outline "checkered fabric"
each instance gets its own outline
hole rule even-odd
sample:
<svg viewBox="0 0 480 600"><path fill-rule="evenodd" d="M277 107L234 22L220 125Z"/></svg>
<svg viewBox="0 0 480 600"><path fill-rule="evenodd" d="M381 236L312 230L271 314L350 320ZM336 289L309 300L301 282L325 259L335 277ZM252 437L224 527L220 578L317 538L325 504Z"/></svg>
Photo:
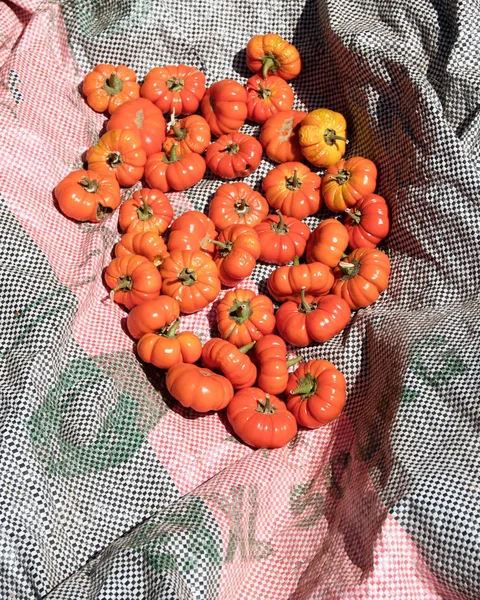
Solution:
<svg viewBox="0 0 480 600"><path fill-rule="evenodd" d="M63 600L360 600L472 600L480 597L479 420L479 265L477 254L480 226L479 7L461 0L366 0L360 3L349 0L178 0L62 0L18 0L0 5L0 403L2 430L0 461L0 598ZM119 237L116 214L102 224L77 224L60 215L51 193L57 182L82 163L86 149L97 140L106 119L90 110L80 94L82 77L97 63L128 64L141 80L153 66L184 63L200 68L210 84L225 77L246 83L245 47L252 35L275 31L296 45L304 61L301 75L292 82L296 109L327 107L345 114L348 125L348 156L360 155L373 159L379 170L378 193L387 198L393 229L382 245L393 265L389 288L375 305L356 312L349 327L330 342L301 349L304 358L327 358L346 374L348 389L347 409L335 423L318 431L303 431L283 449L254 451L238 442L223 413L198 415L181 407L166 394L163 374L138 362L125 329L125 311L110 302L101 276ZM196 187L169 195L176 215L191 209L205 210L220 181L209 173ZM215 333L214 306L182 319L182 328L194 330L204 342ZM271 267L260 263L242 286L264 294ZM272 164L266 159L245 181L257 189ZM312 228L330 213L324 209L306 221ZM241 130L259 136L259 127L248 122Z"/></svg>

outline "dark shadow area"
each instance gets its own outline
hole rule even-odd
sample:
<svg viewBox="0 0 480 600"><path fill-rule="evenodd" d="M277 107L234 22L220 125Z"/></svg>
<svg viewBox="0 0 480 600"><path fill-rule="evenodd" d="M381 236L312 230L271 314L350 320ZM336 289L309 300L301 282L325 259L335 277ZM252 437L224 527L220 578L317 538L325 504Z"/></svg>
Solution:
<svg viewBox="0 0 480 600"><path fill-rule="evenodd" d="M379 495L388 480L392 467L392 454L390 442L390 431L401 394L391 383L380 366L371 367L373 357L386 354L394 372L402 373L402 364L393 347L389 348L379 341L372 329L367 333L362 355L361 374L353 388L349 390L347 406L344 413L334 424L335 429L328 453L330 457L327 471L318 473L317 478L327 481L327 492L324 503L324 515L328 523L328 530L320 548L300 578L295 592L290 596L289 600L300 600L309 596L316 589L328 590L332 598L348 587L361 583L373 570L374 546L388 512ZM327 594L321 598L331 597Z"/></svg>
<svg viewBox="0 0 480 600"><path fill-rule="evenodd" d="M246 64L246 48L243 48L235 54L232 64L233 68L240 77L248 78L252 76L253 73L249 70Z"/></svg>
<svg viewBox="0 0 480 600"><path fill-rule="evenodd" d="M136 342L135 338L134 338L131 336L127 326L127 319L128 315L126 316L121 318L120 323L121 328L124 333L135 343Z"/></svg>
<svg viewBox="0 0 480 600"><path fill-rule="evenodd" d="M32 17L32 13L15 3L9 0L4 0L4 3L8 9L12 11L23 26L27 26L29 22Z"/></svg>
<svg viewBox="0 0 480 600"><path fill-rule="evenodd" d="M207 199L206 200L205 206L203 212L208 217L210 204L216 193L216 191L211 193L210 193ZM222 181L221 183L226 183Z"/></svg>
<svg viewBox="0 0 480 600"><path fill-rule="evenodd" d="M259 281L257 281L257 285L259 294L264 295L268 295L270 298L268 291L267 285L268 281L268 277L264 277ZM271 301L275 303L275 299L271 299L273 300Z"/></svg>
<svg viewBox="0 0 480 600"><path fill-rule="evenodd" d="M427 73L427 78L435 90L443 106L445 107L446 101L446 95L448 91L447 78L448 80L447 69L448 63L451 57L451 54L459 36L457 9L456 2L445 2L445 0L430 0L432 7L436 11L439 28L439 37L436 55L429 62ZM429 40L423 39L424 47L428 49L428 45Z"/></svg>
<svg viewBox="0 0 480 600"><path fill-rule="evenodd" d="M472 125L472 122L479 117L480 113L480 104L460 122L456 129L456 134L458 138L462 139Z"/></svg>
<svg viewBox="0 0 480 600"><path fill-rule="evenodd" d="M343 71L347 69L347 65L351 58L348 51L338 39L330 27L330 18L327 3L323 0L307 0L301 16L298 22L291 42L296 46L302 58L302 71L298 77L291 82L296 97L303 102L308 112L322 107L343 113L349 122L348 115L347 96L342 94L341 90L346 83ZM344 65L344 69L339 70L338 64Z"/></svg>
<svg viewBox="0 0 480 600"><path fill-rule="evenodd" d="M240 439L234 431L227 417L226 410L227 409L224 409L218 412L218 416L220 420L224 426L226 431L241 444L246 445L244 441Z"/></svg>

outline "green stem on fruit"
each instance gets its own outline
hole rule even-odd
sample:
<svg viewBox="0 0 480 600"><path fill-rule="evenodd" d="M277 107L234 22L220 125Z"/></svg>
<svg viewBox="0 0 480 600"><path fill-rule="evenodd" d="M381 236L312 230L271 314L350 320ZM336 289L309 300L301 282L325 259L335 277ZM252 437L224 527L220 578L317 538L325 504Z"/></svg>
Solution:
<svg viewBox="0 0 480 600"><path fill-rule="evenodd" d="M272 90L268 88L265 87L261 82L257 80L257 82L259 86L259 92L257 93L258 97L264 100L270 98L272 94Z"/></svg>
<svg viewBox="0 0 480 600"><path fill-rule="evenodd" d="M121 290L124 291L130 291L133 286L133 282L132 278L128 275L123 275L118 278L118 285L110 291L110 299L114 302L114 296L116 292Z"/></svg>
<svg viewBox="0 0 480 600"><path fill-rule="evenodd" d="M93 179L90 179L84 176L80 179L79 183L84 189L86 191L90 193L95 193L99 190L99 185L97 181Z"/></svg>
<svg viewBox="0 0 480 600"><path fill-rule="evenodd" d="M253 348L256 343L256 341L253 341L239 348L240 352L245 353L246 353L251 349Z"/></svg>
<svg viewBox="0 0 480 600"><path fill-rule="evenodd" d="M305 290L306 290L305 286L302 286L300 293L300 297L301 301L299 308L300 312L307 314L313 310L314 310L315 306L310 304L306 301L305 294Z"/></svg>
<svg viewBox="0 0 480 600"><path fill-rule="evenodd" d="M172 129L174 133L174 136L177 141L181 141L186 137L187 133L187 129L185 128L178 127L174 125L173 124Z"/></svg>
<svg viewBox="0 0 480 600"><path fill-rule="evenodd" d="M330 179L332 179L336 181L339 185L342 185L346 183L349 179L351 174L350 171L344 169L340 169L337 174L331 175L330 174Z"/></svg>
<svg viewBox="0 0 480 600"><path fill-rule="evenodd" d="M349 216L351 218L355 225L359 225L361 221L362 217L362 215L361 211L357 210L353 210L349 208L346 208L345 211Z"/></svg>
<svg viewBox="0 0 480 600"><path fill-rule="evenodd" d="M181 157L182 156L177 156L177 146L173 145L171 148L170 152L168 154L166 153L162 160L163 162L168 163L173 163L180 159Z"/></svg>
<svg viewBox="0 0 480 600"><path fill-rule="evenodd" d="M107 163L110 167L115 168L121 165L123 161L122 160L122 155L119 151L110 152L106 160Z"/></svg>
<svg viewBox="0 0 480 600"><path fill-rule="evenodd" d="M244 197L238 201L234 203L234 209L237 213L238 215L242 217L251 212L251 208L250 207L246 201Z"/></svg>
<svg viewBox="0 0 480 600"><path fill-rule="evenodd" d="M317 380L314 376L307 372L306 375L298 380L299 385L294 389L290 391L290 395L301 395L303 399L307 399L314 395L317 389Z"/></svg>
<svg viewBox="0 0 480 600"><path fill-rule="evenodd" d="M253 311L248 300L243 302L236 300L229 311L229 317L233 320L238 324L242 324L252 315Z"/></svg>
<svg viewBox="0 0 480 600"><path fill-rule="evenodd" d="M350 279L354 277L359 273L361 266L358 260L352 258L352 262L348 262L341 260L338 265L341 270L342 270L344 274L341 280L346 280Z"/></svg>
<svg viewBox="0 0 480 600"><path fill-rule="evenodd" d="M224 149L221 151L223 151L231 155L233 155L237 154L240 150L240 145L233 142L228 142Z"/></svg>
<svg viewBox="0 0 480 600"><path fill-rule="evenodd" d="M121 92L123 88L123 81L115 74L117 73L112 73L109 78L106 79L103 88L109 95L113 96Z"/></svg>
<svg viewBox="0 0 480 600"><path fill-rule="evenodd" d="M138 216L139 220L144 221L146 221L153 217L153 208L148 204L143 196L140 196L141 206L138 207L136 211Z"/></svg>
<svg viewBox="0 0 480 600"><path fill-rule="evenodd" d="M286 361L287 368L294 365L303 360L303 356L297 356L297 357L290 359Z"/></svg>
<svg viewBox="0 0 480 600"><path fill-rule="evenodd" d="M194 269L189 268L185 268L179 273L178 278L183 285L189 286L194 285L197 281L196 273Z"/></svg>
<svg viewBox="0 0 480 600"><path fill-rule="evenodd" d="M283 215L280 210L277 210L276 213L279 217L279 222L277 223L274 222L271 224L271 228L276 234L281 235L285 235L289 233L289 229L284 220Z"/></svg>
<svg viewBox="0 0 480 600"><path fill-rule="evenodd" d="M209 243L213 244L219 247L220 255L225 256L229 254L233 247L233 242L229 241L223 242L221 242L217 240L208 240L208 244Z"/></svg>
<svg viewBox="0 0 480 600"><path fill-rule="evenodd" d="M270 71L275 74L280 66L278 59L271 53L268 53L260 59L262 63L262 75L265 80L268 76L269 72Z"/></svg>
<svg viewBox="0 0 480 600"><path fill-rule="evenodd" d="M183 90L184 86L184 80L180 78L175 77L171 77L171 78L167 80L166 85L169 90L170 91L176 93L174 92L179 92Z"/></svg>
<svg viewBox="0 0 480 600"><path fill-rule="evenodd" d="M324 137L325 141L328 145L332 145L336 143L336 140L340 140L345 142L347 145L349 142L349 140L341 136L337 135L335 130L331 129L326 129L324 133Z"/></svg>
<svg viewBox="0 0 480 600"><path fill-rule="evenodd" d="M265 400L266 401L262 402L259 400L257 400L257 406L256 411L265 414L273 414L276 412L276 408L271 404L270 399L270 394L266 393L268 394L265 394Z"/></svg>
<svg viewBox="0 0 480 600"><path fill-rule="evenodd" d="M286 178L285 183L286 188L290 191L295 191L301 189L302 185L302 181L298 178L297 171L296 169L295 169L292 176L288 178Z"/></svg>
<svg viewBox="0 0 480 600"><path fill-rule="evenodd" d="M176 331L180 323L180 319L177 319L168 329L165 334L165 337L171 338L175 337Z"/></svg>

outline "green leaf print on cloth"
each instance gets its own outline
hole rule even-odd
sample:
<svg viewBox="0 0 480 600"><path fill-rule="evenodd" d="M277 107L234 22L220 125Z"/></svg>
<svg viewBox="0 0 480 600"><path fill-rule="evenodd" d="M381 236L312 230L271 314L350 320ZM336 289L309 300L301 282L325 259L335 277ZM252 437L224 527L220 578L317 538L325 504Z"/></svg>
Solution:
<svg viewBox="0 0 480 600"><path fill-rule="evenodd" d="M158 392L151 388L133 363L135 359L124 353L119 353L92 358L79 358L69 362L56 383L49 391L45 400L27 423L32 443L46 469L52 474L73 477L93 471L108 469L128 460L145 441L145 437L165 412L166 408Z"/></svg>
<svg viewBox="0 0 480 600"><path fill-rule="evenodd" d="M150 521L140 528L131 538L130 543L132 548L143 556L149 564L158 571L179 570L185 572L195 571L206 561L214 565L220 565L222 562L217 540L210 530L206 521L206 507L200 499L193 496L185 498L184 502L188 510L180 510L180 512L165 512L161 517L157 516L154 521ZM182 546L177 542L182 539Z"/></svg>

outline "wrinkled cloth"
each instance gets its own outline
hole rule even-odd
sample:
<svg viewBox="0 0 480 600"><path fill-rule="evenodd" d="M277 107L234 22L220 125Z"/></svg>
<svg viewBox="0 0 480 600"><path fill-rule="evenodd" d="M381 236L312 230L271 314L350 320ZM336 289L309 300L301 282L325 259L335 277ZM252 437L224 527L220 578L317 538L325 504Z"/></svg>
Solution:
<svg viewBox="0 0 480 600"><path fill-rule="evenodd" d="M477 256L480 226L480 56L479 5L458 0L370 0L360 3L349 0L182 0L178 2L67 0L61 3L21 0L0 5L0 289L0 409L2 414L0 568L0 598L64 600L199 599L232 600L474 599L480 597L479 408L479 262ZM82 168L85 151L98 139L106 118L91 111L81 94L81 78L97 63L128 64L141 80L153 66L184 63L204 71L208 85L224 77L246 82L245 46L253 34L276 32L296 45L303 59L303 73L292 82L296 109L330 108L346 115L349 141L347 156L368 156L379 168L378 192L389 202L393 229L381 246L391 258L390 286L375 305L356 312L346 330L328 343L301 349L304 358L327 358L346 374L348 405L338 421L317 431L302 430L284 449L255 451L237 441L223 413L200 415L182 408L168 396L161 371L139 364L125 326L125 311L110 302L101 276L119 236L116 214L101 224L77 224L60 214L51 191L73 169ZM204 210L221 181L209 176L187 191L168 194L177 216L190 209ZM205 343L214 334L214 305L182 319L182 329L193 329ZM242 286L263 293L272 267L260 263ZM244 180L257 189L272 164L264 158L259 169ZM324 210L307 221L312 228L330 213ZM248 123L241 130L258 136L259 127Z"/></svg>

